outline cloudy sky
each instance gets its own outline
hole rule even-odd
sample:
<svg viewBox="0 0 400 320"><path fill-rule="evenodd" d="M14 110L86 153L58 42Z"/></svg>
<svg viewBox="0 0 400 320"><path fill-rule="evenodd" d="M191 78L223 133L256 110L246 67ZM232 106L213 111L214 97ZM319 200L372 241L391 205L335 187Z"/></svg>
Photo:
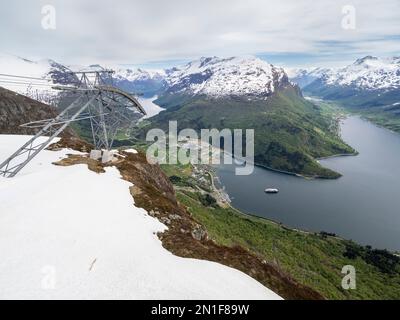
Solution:
<svg viewBox="0 0 400 320"><path fill-rule="evenodd" d="M256 55L273 63L286 66L339 65L347 63L358 57L371 54L381 56L400 55L400 0L279 0L204 0L200 1L184 0L119 0L115 1L91 0L7 0L1 0L0 23L0 52L17 55L31 59L51 58L66 64L85 64L126 65L154 67L170 66L203 56ZM349 11L343 12L343 7L351 5L355 10L355 24L348 20ZM55 9L55 20L46 10L42 13L44 5L52 5ZM54 20L56 29L44 29L43 24L48 27Z"/></svg>

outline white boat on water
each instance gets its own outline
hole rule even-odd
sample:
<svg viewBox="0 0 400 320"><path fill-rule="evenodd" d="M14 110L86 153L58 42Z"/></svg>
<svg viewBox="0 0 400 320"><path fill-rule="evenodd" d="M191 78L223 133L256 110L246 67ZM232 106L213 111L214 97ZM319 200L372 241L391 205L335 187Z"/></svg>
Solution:
<svg viewBox="0 0 400 320"><path fill-rule="evenodd" d="M275 193L275 194L279 192L279 190L275 188L267 188L266 190L265 188L265 193Z"/></svg>

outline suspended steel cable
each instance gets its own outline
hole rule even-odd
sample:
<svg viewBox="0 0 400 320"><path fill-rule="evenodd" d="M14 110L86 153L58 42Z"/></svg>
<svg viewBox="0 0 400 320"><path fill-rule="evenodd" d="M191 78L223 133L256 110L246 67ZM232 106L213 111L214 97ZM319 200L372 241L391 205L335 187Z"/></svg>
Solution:
<svg viewBox="0 0 400 320"><path fill-rule="evenodd" d="M51 79L42 78L26 76L16 75L8 74L4 74L0 73L0 76L10 77L19 78L27 79L38 80L47 81L51 81Z"/></svg>
<svg viewBox="0 0 400 320"><path fill-rule="evenodd" d="M54 84L46 83L38 83L30 82L14 81L4 80L0 79L0 83L11 84L15 85L15 84L19 85L23 85L28 86L26 85L37 86L42 86L49 87L54 86Z"/></svg>

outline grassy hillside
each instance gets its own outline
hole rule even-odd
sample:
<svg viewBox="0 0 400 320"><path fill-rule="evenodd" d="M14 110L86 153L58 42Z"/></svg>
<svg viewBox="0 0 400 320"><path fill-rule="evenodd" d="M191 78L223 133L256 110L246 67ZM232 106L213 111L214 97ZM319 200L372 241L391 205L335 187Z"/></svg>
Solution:
<svg viewBox="0 0 400 320"><path fill-rule="evenodd" d="M148 129L155 127L167 130L169 120L178 120L178 130L186 128L192 128L198 131L202 128L255 129L255 160L257 164L280 170L312 177L337 178L339 174L319 165L315 159L336 154L351 153L355 151L343 142L332 129L332 118L323 113L321 109L303 98L296 88L289 87L264 100L248 100L236 98L212 99L204 97L189 98L167 96L160 99L156 102L168 109L143 124L138 135L143 138Z"/></svg>
<svg viewBox="0 0 400 320"><path fill-rule="evenodd" d="M353 242L341 239L323 232L319 233L311 233L290 229L271 221L262 218L246 215L231 207L222 208L213 201L204 201L208 192L202 185L192 186L200 179L193 179L191 166L178 166L166 165L162 167L175 185L179 201L186 206L195 219L201 223L206 229L210 238L218 244L234 247L238 245L261 257L292 277L297 281L316 290L329 299L400 299L400 258L384 250L374 250L369 247L362 247ZM340 284L344 275L340 273L344 265L353 265L356 270L356 290L344 290Z"/></svg>

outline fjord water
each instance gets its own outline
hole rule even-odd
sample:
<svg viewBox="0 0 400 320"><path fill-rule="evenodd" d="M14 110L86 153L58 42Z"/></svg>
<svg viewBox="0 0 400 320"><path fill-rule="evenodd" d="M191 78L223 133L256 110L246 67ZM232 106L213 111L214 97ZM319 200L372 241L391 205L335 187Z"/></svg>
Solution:
<svg viewBox="0 0 400 320"><path fill-rule="evenodd" d="M321 164L343 174L342 178L335 180L308 180L267 170L256 166L254 172L248 176L235 176L234 165L218 165L217 176L231 198L233 206L245 212L277 221L291 227L307 230L332 232L347 239L351 239L365 245L393 250L400 250L400 135L379 127L358 117L352 116L343 121L341 125L342 138L359 152L358 156L337 157L321 160ZM279 189L279 194L267 195L264 190L271 187Z"/></svg>
<svg viewBox="0 0 400 320"><path fill-rule="evenodd" d="M157 98L157 96L152 96L146 97L148 96L143 96L138 99L140 103L146 112L147 113L145 117L143 118L149 118L156 115L160 112L164 110L164 109L154 103L154 102Z"/></svg>

